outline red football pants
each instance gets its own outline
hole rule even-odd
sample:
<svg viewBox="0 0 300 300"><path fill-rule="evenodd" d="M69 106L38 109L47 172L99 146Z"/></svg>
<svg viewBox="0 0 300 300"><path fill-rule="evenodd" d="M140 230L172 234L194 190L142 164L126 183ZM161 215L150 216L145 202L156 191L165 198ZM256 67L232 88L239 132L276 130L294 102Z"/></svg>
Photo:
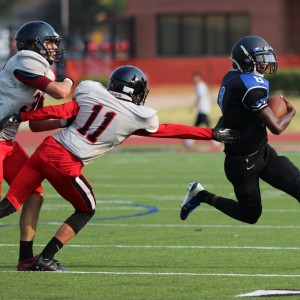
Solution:
<svg viewBox="0 0 300 300"><path fill-rule="evenodd" d="M69 152L52 137L48 137L37 149L22 169L13 182L6 196L17 210L25 202L29 194L46 178L49 182L62 197L72 204L75 210L84 211L94 210L96 205L96 201L90 184L87 179L83 176L81 172L83 165L74 155Z"/></svg>
<svg viewBox="0 0 300 300"><path fill-rule="evenodd" d="M0 198L1 196L2 188L2 184L3 178L10 186L13 181L22 168L29 158L27 154L17 141L0 141ZM33 189L32 192L40 194L43 194L42 186L36 185L37 188Z"/></svg>

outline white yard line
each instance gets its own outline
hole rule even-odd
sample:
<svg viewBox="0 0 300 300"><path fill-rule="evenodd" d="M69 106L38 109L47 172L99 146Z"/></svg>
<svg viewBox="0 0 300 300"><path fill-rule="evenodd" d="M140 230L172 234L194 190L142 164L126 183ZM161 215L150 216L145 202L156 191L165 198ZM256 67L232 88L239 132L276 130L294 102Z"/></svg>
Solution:
<svg viewBox="0 0 300 300"><path fill-rule="evenodd" d="M140 227L149 228L159 228L157 229L166 228L222 228L231 228L235 229L239 228L244 229L286 229L290 230L291 229L300 229L300 225L243 225L233 225L211 224L213 225L207 224L195 224L197 225L189 224L135 224L115 223L111 223L104 221L100 221L97 223L92 221L86 225L88 226L99 227L121 227L142 228ZM39 222L39 224L44 225L52 225L56 226L63 223L58 221L54 221L50 222ZM0 227L3 226L15 226L19 224L12 224L0 223Z"/></svg>
<svg viewBox="0 0 300 300"><path fill-rule="evenodd" d="M299 251L300 247L296 247L266 246L222 246L214 245L216 246L204 245L148 245L87 245L69 244L64 247L75 248L92 248L90 249L99 248L112 248L141 249L180 249L178 250L185 249L220 249L224 250L224 249L247 250L276 250L274 251L280 250ZM1 243L0 247L18 247L20 244L9 244ZM35 247L43 247L46 245L36 244L35 243Z"/></svg>
<svg viewBox="0 0 300 300"><path fill-rule="evenodd" d="M98 223L90 222L87 226L120 227L136 227L141 228L139 227L160 228L233 228L254 229L300 229L300 225L245 225L229 225L215 224L217 225L211 224L213 225L205 224L196 224L198 225L186 224L130 224L106 223L102 222ZM42 223L45 224L49 224L47 223Z"/></svg>
<svg viewBox="0 0 300 300"><path fill-rule="evenodd" d="M199 273L177 272L124 272L104 271L68 271L64 272L43 272L43 274L62 274L66 275L69 274L85 274L90 275L88 274L109 275L135 275L142 276L140 275L149 276L200 276L223 277L275 277L284 278L282 277L291 278L300 277L300 274L254 274L222 273ZM0 273L14 273L19 271L5 270L4 271L0 271ZM24 272L24 274L26 273L28 272Z"/></svg>

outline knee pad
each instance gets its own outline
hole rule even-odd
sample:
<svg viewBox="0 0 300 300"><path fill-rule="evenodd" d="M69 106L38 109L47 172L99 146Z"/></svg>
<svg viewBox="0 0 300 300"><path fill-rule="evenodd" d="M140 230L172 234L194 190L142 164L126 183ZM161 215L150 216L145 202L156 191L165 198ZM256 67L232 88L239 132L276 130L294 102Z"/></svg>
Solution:
<svg viewBox="0 0 300 300"><path fill-rule="evenodd" d="M82 229L93 216L95 212L95 210L91 210L86 212L80 211L76 211L64 222L66 223L73 229L76 234Z"/></svg>

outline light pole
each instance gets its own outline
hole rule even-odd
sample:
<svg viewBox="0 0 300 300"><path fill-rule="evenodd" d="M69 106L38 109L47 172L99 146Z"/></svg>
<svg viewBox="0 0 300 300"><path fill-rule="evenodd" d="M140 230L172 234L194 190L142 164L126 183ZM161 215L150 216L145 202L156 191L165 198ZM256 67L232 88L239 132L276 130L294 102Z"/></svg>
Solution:
<svg viewBox="0 0 300 300"><path fill-rule="evenodd" d="M69 0L61 0L61 22L63 33L65 37L68 37L69 33Z"/></svg>

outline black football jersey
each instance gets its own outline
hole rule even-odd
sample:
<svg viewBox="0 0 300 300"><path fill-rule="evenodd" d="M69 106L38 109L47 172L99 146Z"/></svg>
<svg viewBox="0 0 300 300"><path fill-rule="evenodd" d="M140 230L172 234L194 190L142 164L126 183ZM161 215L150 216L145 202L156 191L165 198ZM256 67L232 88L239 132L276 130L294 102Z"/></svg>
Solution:
<svg viewBox="0 0 300 300"><path fill-rule="evenodd" d="M269 81L262 76L250 73L242 73L237 70L232 70L227 73L223 79L218 98L218 104L222 112L223 118L223 122L222 126L226 128L237 129L240 133L240 138L236 143L225 145L224 152L229 155L236 155L240 156L247 155L254 153L263 145L267 143L267 133L265 124L260 120L254 112L262 109L267 106L267 100L269 92Z"/></svg>

